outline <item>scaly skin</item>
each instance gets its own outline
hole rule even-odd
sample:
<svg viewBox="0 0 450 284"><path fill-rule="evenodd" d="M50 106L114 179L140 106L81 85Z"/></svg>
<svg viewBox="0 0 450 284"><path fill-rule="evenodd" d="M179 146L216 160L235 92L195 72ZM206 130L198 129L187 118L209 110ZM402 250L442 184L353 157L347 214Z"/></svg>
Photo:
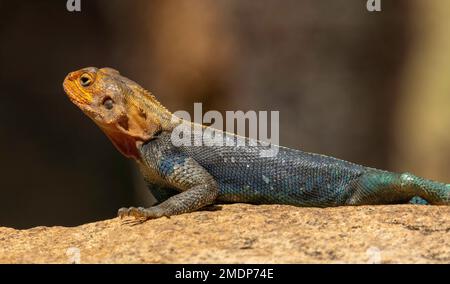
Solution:
<svg viewBox="0 0 450 284"><path fill-rule="evenodd" d="M158 205L148 208L121 208L118 213L120 217L129 216L146 219L168 216L194 211L207 205L223 202L243 202L257 204L288 204L298 206L315 206L320 207L349 205L406 203L412 199L420 199L436 205L450 205L450 185L420 178L408 173L398 174L367 167L330 157L277 146L278 154L272 157L261 156L261 151L268 148L257 141L251 146L247 138L193 124L177 118L161 105L151 93L145 90L136 83L120 75L118 71L110 68L99 69L91 67L70 73L63 82L64 89L71 101L76 105L100 127L121 153L137 162L150 190L158 201ZM197 146L196 142L212 142L211 138L202 138L196 134L202 133L206 130L211 130L227 139L246 143L246 147L238 146L207 145ZM193 130L188 141L192 142L192 146L174 145L171 135L177 129Z"/></svg>

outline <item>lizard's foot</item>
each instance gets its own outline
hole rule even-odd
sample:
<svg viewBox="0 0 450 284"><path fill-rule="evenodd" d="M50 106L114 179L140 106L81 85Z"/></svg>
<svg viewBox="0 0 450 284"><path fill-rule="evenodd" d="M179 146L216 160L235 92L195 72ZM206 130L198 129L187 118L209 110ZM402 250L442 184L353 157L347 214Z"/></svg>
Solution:
<svg viewBox="0 0 450 284"><path fill-rule="evenodd" d="M129 207L131 208L120 208L118 211L118 217L122 218L127 217L134 217L137 219L152 219L161 217L164 215L162 211L158 208L154 207L147 208L139 207L138 208L134 207Z"/></svg>

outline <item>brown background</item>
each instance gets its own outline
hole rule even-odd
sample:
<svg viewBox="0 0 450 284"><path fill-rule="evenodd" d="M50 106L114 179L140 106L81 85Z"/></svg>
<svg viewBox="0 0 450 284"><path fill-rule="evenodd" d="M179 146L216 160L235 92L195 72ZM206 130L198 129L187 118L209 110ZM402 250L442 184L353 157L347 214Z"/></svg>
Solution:
<svg viewBox="0 0 450 284"><path fill-rule="evenodd" d="M410 0L382 1L382 13L368 13L363 0L272 0L250 1L226 0L162 0L156 1L82 0L82 12L69 13L66 9L66 1L0 1L0 225L21 228L42 225L74 225L115 216L118 207L149 204L149 198L132 162L123 158L94 124L69 102L60 85L68 72L87 66L112 67L151 90L171 110L192 110L194 102L202 102L205 110L280 110L280 141L282 145L325 154L375 167L398 171L409 171L431 178L450 182L450 54L450 3L438 0Z"/></svg>

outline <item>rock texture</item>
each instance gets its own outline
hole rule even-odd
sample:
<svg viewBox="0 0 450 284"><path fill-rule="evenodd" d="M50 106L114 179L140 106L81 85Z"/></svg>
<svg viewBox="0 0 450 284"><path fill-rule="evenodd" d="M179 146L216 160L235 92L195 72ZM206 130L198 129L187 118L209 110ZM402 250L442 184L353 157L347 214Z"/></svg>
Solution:
<svg viewBox="0 0 450 284"><path fill-rule="evenodd" d="M301 208L289 206L273 205L256 206L240 204L220 206L221 210L207 210L172 217L153 220L140 224L126 220L113 219L70 228L64 227L38 227L26 230L17 230L9 228L0 228L0 263L7 263L450 263L450 206L416 206L410 205L321 208Z"/></svg>

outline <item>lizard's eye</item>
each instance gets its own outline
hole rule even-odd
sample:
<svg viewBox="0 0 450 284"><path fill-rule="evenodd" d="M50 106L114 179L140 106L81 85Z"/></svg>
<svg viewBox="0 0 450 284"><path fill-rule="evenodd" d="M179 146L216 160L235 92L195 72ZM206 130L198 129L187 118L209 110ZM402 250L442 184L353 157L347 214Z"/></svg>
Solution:
<svg viewBox="0 0 450 284"><path fill-rule="evenodd" d="M80 82L81 86L86 87L90 86L92 83L92 78L89 74L85 73L80 76Z"/></svg>
<svg viewBox="0 0 450 284"><path fill-rule="evenodd" d="M114 101L110 98L108 97L104 99L102 105L103 103L103 105L106 109L110 110L112 109L114 105Z"/></svg>

